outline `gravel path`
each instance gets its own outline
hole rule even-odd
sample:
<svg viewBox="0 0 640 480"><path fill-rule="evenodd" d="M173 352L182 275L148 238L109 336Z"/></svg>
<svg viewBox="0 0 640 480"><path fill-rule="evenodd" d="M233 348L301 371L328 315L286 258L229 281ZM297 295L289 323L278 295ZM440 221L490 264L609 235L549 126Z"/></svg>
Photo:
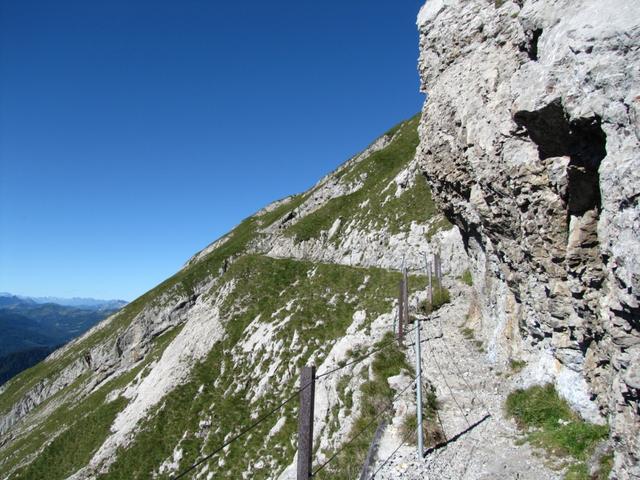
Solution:
<svg viewBox="0 0 640 480"><path fill-rule="evenodd" d="M465 338L460 330L469 307L462 295L458 295L453 304L444 307L422 324L422 339L431 339L422 343L422 353L423 377L434 385L440 405L439 415L448 440L460 435L443 447L428 454L424 460L418 460L416 446L404 445L391 457L387 464L380 468L382 464L398 447L402 440L398 428L392 426L384 433L373 470L380 469L375 476L376 480L397 479L445 479L449 480L498 479L544 480L561 478L560 473L549 469L544 463L544 459L536 455L528 444L524 443L514 423L504 417L503 410L504 401L510 390L508 372L499 373L473 341ZM415 358L414 352L408 352L412 362Z"/></svg>

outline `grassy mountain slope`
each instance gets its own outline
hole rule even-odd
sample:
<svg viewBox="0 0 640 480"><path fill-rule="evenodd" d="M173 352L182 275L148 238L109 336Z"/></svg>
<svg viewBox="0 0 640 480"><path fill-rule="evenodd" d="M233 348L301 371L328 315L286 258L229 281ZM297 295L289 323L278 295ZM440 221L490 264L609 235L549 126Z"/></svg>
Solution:
<svg viewBox="0 0 640 480"><path fill-rule="evenodd" d="M291 245L313 245L317 252L333 249L340 258L354 248L354 231L379 240L366 248L378 248L382 256L392 240L399 250L412 224L421 225L422 239L406 248L407 257L426 247L433 233L449 227L434 209L429 190L414 164L417 116L388 132L361 155L349 161L309 191L278 202L241 222L234 230L192 258L182 270L41 363L12 379L0 391L0 476L10 478L121 478L167 478L226 440L295 391L299 367L313 362L321 369L345 363L356 351L366 352L392 329L399 263L385 269L374 267L376 256L349 265L321 261L317 253L284 259L282 253ZM327 380L319 396L317 458L322 458L343 443L371 405L367 400L371 382L386 386L386 376L405 370L403 356L376 357L377 369L366 360ZM278 414L197 469L205 478L276 478L292 461L295 448L296 402L291 402ZM413 276L412 288L425 287L424 277ZM346 478L339 468L325 478ZM367 450L353 452L357 464ZM327 232L340 222L332 237Z"/></svg>

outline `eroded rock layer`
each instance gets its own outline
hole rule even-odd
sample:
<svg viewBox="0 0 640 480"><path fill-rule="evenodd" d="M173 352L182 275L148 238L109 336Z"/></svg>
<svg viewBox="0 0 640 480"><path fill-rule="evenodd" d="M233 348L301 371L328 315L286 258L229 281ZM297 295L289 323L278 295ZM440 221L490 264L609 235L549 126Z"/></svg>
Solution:
<svg viewBox="0 0 640 480"><path fill-rule="evenodd" d="M480 291L478 314L495 358L508 358L515 353L536 355L538 368L531 367L531 382L543 375L554 380L562 393L588 420L609 421L616 452L614 473L620 478L640 478L640 415L640 287L640 4L631 0L531 1L429 0L420 12L420 72L423 90L428 94L420 127L421 142L418 155L437 202L451 221L460 227L474 267L473 275Z"/></svg>

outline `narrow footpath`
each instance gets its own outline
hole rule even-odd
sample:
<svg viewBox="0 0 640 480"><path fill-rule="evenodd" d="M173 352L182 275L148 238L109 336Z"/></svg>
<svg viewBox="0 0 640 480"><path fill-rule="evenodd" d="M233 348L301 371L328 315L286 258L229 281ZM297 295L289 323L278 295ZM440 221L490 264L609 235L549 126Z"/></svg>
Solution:
<svg viewBox="0 0 640 480"><path fill-rule="evenodd" d="M423 460L419 461L415 445L404 445L398 449L403 440L398 428L392 425L384 433L373 469L376 480L415 479L452 480L499 479L544 480L561 478L561 473L550 469L544 462L543 454L535 451L524 441L514 422L504 417L503 405L510 390L510 372L491 363L484 352L470 339L465 338L461 332L468 310L467 291L462 287L451 292L454 299L422 323L422 364L423 378L435 387L439 405L439 418L449 443L437 450L428 452ZM411 362L416 362L412 347L408 352ZM411 344L416 340L413 331L406 343Z"/></svg>

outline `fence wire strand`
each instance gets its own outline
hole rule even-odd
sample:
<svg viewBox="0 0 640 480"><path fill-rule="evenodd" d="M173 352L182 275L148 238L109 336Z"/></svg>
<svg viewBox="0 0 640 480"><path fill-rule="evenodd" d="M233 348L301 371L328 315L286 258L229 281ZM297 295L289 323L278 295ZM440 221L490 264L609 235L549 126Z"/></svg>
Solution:
<svg viewBox="0 0 640 480"><path fill-rule="evenodd" d="M307 384L302 386L280 403L212 451L172 478L172 480L179 480L227 447L254 429L296 398L305 389L313 382ZM313 471L312 476L314 476L323 469L340 454L343 450L360 436L384 414L393 408L393 403L407 390L414 385L415 381L410 383L393 398L388 406L377 414L373 419L353 436L349 441L344 444L329 458ZM382 351L392 345L397 343L399 339L395 338L380 344L365 354L331 370L316 375L314 380L320 380L346 368L357 364ZM469 420L456 398L440 366L432 349L428 350L453 399L468 426L470 426ZM379 471L407 441L408 436L374 473L369 479L373 479ZM486 406L472 389L456 367L459 376L480 402L488 413ZM422 339L421 344L443 337L442 333L433 337ZM408 336L422 326L420 322L410 330L404 333ZM416 345L415 336L413 342L401 347L408 348ZM438 420L444 433L444 427L438 414ZM450 352L443 338L446 349Z"/></svg>
<svg viewBox="0 0 640 480"><path fill-rule="evenodd" d="M372 425L385 413L394 407L394 402L407 390L415 384L415 382L411 382L404 388L391 400L389 405L375 415L374 418L358 431L350 440L345 443L330 457L312 472L312 476L314 476L328 465L332 461L348 446L353 442Z"/></svg>

